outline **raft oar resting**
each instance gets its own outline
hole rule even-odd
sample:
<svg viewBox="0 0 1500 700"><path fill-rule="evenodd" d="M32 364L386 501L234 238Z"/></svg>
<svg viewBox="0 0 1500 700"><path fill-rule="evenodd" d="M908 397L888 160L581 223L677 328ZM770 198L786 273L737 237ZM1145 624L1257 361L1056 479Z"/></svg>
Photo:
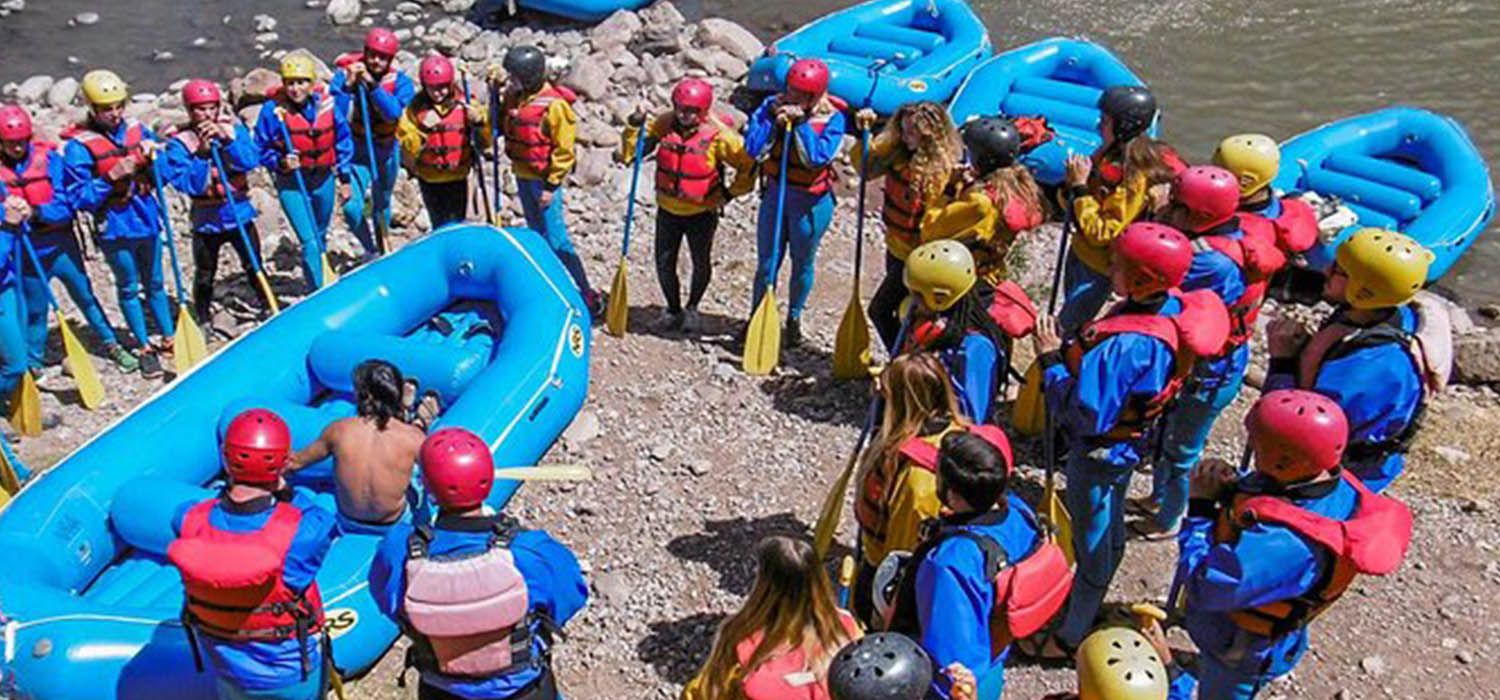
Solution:
<svg viewBox="0 0 1500 700"><path fill-rule="evenodd" d="M323 241L319 239L319 231L313 230L306 243L318 249L320 259L322 283L319 288L338 281L330 263ZM312 200L300 166L292 172L306 210L308 225L316 229L317 219ZM281 129L287 155L299 155L285 121L284 111L278 107L276 115Z"/></svg>
<svg viewBox="0 0 1500 700"><path fill-rule="evenodd" d="M179 305L173 342L174 359L176 372L182 374L208 356L204 334L191 313L179 262L166 192L158 165L159 161L154 161L150 167L161 211L162 232L174 275Z"/></svg>
<svg viewBox="0 0 1500 700"><path fill-rule="evenodd" d="M644 128L637 136L634 152L631 181L629 190L620 258L611 286L606 313L606 328L611 335L623 337L628 329L628 252L641 164L644 155L646 136Z"/></svg>
<svg viewBox="0 0 1500 700"><path fill-rule="evenodd" d="M238 232L252 266L257 284L272 314L279 313L279 304L264 272L257 247L253 245L242 222L236 214L235 221ZM232 209L237 209L236 199L227 176L219 145L215 143L210 146L211 154L217 167L227 199Z"/></svg>
<svg viewBox="0 0 1500 700"><path fill-rule="evenodd" d="M379 207L377 193L381 187L381 164L377 158L370 121L368 92L364 84L359 84L358 90L365 144L371 168L371 190L368 205L371 216L377 252L382 255L388 252L387 244L388 236L386 211Z"/></svg>
<svg viewBox="0 0 1500 700"><path fill-rule="evenodd" d="M495 473L495 478L521 481L544 481L565 480L569 481L592 480L593 474L591 468L586 465L578 464L545 465L496 468Z"/></svg>
<svg viewBox="0 0 1500 700"><path fill-rule="evenodd" d="M841 379L869 378L871 358L870 339L867 321L860 294L860 282L862 270L863 235L865 214L865 193L869 162L869 129L861 129L862 154L858 190L854 268L850 298L838 327L833 358L833 375Z"/></svg>
<svg viewBox="0 0 1500 700"><path fill-rule="evenodd" d="M775 296L785 209L785 197L787 185L787 165L793 131L792 125L782 122L784 134L780 158L779 181L777 195L776 217L773 228L770 268L763 295L752 314L747 330L742 359L742 368L748 375L766 376L778 366L780 356L781 330L779 312Z"/></svg>
<svg viewBox="0 0 1500 700"><path fill-rule="evenodd" d="M105 392L95 367L84 346L78 339L62 314L62 310L51 290L50 285L43 283L42 288L45 292L48 304L52 307L63 341L65 353L65 363L75 382L82 405L87 409L92 410L97 408L104 402ZM35 268L39 271L44 269L31 241L29 226L23 224L20 239L22 247Z"/></svg>
<svg viewBox="0 0 1500 700"><path fill-rule="evenodd" d="M29 368L22 376L11 397L10 413L7 417L12 426L24 436L33 437L40 435L43 431L43 419L39 391ZM23 257L19 240L14 242L12 253L12 270L17 280L21 280L24 272ZM23 295L18 295L19 309L18 318L25 319L27 315ZM0 185L1 192L4 185Z"/></svg>

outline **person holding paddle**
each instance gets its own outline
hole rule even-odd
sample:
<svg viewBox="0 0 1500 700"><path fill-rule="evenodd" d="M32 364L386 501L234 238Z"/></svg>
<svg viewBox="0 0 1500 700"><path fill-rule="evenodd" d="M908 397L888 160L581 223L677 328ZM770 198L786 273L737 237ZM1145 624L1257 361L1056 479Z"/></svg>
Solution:
<svg viewBox="0 0 1500 700"><path fill-rule="evenodd" d="M660 330L694 333L702 327L697 308L708 287L712 270L711 249L722 209L730 199L750 191L754 185L754 163L728 117L713 113L714 96L712 85L700 79L687 78L676 85L672 93L673 111L656 116L647 127L644 113L633 114L625 128L617 161L629 164L633 161L637 138L646 138L643 151L657 153L656 190L659 210L656 219L655 253L656 273L667 305ZM682 239L687 239L692 261L692 273L687 305L682 304L677 267ZM726 165L734 170L733 184L726 184Z"/></svg>
<svg viewBox="0 0 1500 700"><path fill-rule="evenodd" d="M789 249L792 263L791 285L784 339L791 347L802 343L801 317L814 283L816 254L821 238L832 219L835 207L833 158L837 157L846 128L846 102L828 93L829 67L818 59L800 59L789 68L783 93L766 98L750 118L746 138L747 151L760 163L762 181L757 240L758 262L750 309L753 315L766 289L777 283L771 276ZM781 197L779 180L784 137L789 130L793 142L787 159L786 196ZM778 204L784 198L780 215L783 233L780 246L775 245Z"/></svg>
<svg viewBox="0 0 1500 700"><path fill-rule="evenodd" d="M471 126L476 127L481 139L489 136L487 111L465 102L457 87L455 70L449 58L435 55L426 57L420 64L418 75L423 89L411 102L401 116L396 131L403 153L412 164L410 171L417 181L434 230L444 225L465 220L467 214L470 170L474 165L474 155L468 141Z"/></svg>
<svg viewBox="0 0 1500 700"><path fill-rule="evenodd" d="M335 62L340 66L328 88L339 106L338 111L349 114L349 124L355 147L350 166L350 193L343 206L344 220L369 255L383 250L379 232L389 229L390 202L397 178L400 161L395 135L398 121L405 108L415 96L415 86L408 76L395 68L394 61L400 47L398 38L391 29L375 27L366 34L362 51L340 56ZM366 204L373 204L372 214L366 219Z"/></svg>
<svg viewBox="0 0 1500 700"><path fill-rule="evenodd" d="M193 289L194 311L199 322L211 327L211 311L220 251L226 242L233 249L248 280L256 274L252 260L259 258L260 238L256 223L256 211L249 197L248 174L259 167L259 154L247 128L223 105L220 89L211 80L189 80L182 90L182 99L189 112L189 122L177 131L168 142L163 161L166 181L190 197L194 264ZM229 172L220 172L213 158L213 149L218 149Z"/></svg>

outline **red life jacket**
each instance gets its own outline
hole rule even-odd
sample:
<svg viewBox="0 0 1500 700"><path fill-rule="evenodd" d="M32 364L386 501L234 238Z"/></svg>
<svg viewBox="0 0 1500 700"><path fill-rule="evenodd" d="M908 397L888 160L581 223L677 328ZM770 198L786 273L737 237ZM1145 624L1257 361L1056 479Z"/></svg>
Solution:
<svg viewBox="0 0 1500 700"><path fill-rule="evenodd" d="M921 245L920 225L925 208L925 202L922 194L914 189L906 174L906 167L891 167L885 174L883 189L884 197L882 217L887 229L887 235L903 241L911 248Z"/></svg>
<svg viewBox="0 0 1500 700"><path fill-rule="evenodd" d="M787 181L789 185L806 191L810 194L819 195L829 190L836 179L836 175L831 162L826 166L814 168L802 163L795 150L788 157ZM841 99L830 94L825 97L835 109L831 110L819 110L820 113L808 116L806 122L816 134L820 134L825 130L828 123L836 113L847 111L849 105ZM762 165L765 176L771 181L776 181L779 176L782 145L783 139L777 138L773 141L771 151Z"/></svg>
<svg viewBox="0 0 1500 700"><path fill-rule="evenodd" d="M710 120L716 119L732 128L732 124L727 117L716 114L704 120L694 132L685 135L675 128L669 128L657 147L658 164L655 182L658 194L667 195L683 201L699 205L713 205L722 191L722 170L710 161L709 153L722 128ZM673 119L669 114L666 119Z"/></svg>
<svg viewBox="0 0 1500 700"><path fill-rule="evenodd" d="M549 85L524 103L507 106L504 123L505 146L508 157L515 163L523 163L536 172L543 173L549 169L556 140L546 131L545 118L552 104L559 100L571 103L577 98L570 90Z"/></svg>
<svg viewBox="0 0 1500 700"><path fill-rule="evenodd" d="M1237 213L1241 229L1247 237L1252 236L1271 243L1288 256L1304 252L1311 248L1317 241L1319 229L1316 213L1308 202L1295 198L1280 198L1282 213L1274 219L1269 219L1254 212L1241 211Z"/></svg>
<svg viewBox="0 0 1500 700"><path fill-rule="evenodd" d="M208 160L209 178L205 191L201 194L189 196L194 208L217 208L227 201L223 177L213 159L210 144L202 141L196 131L191 128L182 128L171 137L180 142L192 156ZM246 201L248 193L248 174L240 171L230 171L228 180L236 201Z"/></svg>
<svg viewBox="0 0 1500 700"><path fill-rule="evenodd" d="M886 469L884 465L868 470L863 476L854 505L855 519L866 534L877 540L884 541L887 534L891 484L906 462L930 472L935 472L939 442L950 432L964 429L954 424L933 435L912 437L900 446L898 453L902 459L893 469ZM997 431L996 426L976 425L967 429L989 440L988 431ZM990 440L994 444L1008 446L1008 442Z"/></svg>
<svg viewBox="0 0 1500 700"><path fill-rule="evenodd" d="M399 120L386 120L372 104L370 118L372 137L379 142L387 142L394 138ZM362 139L364 134L364 122L358 97L358 86L350 83L346 72L345 87L352 96L349 123L353 136ZM383 89L394 96L397 89L398 72L391 67L376 83L376 89ZM335 59L335 67L343 69L355 62L364 60L362 51L344 53ZM373 101L373 95L366 98Z"/></svg>
<svg viewBox="0 0 1500 700"><path fill-rule="evenodd" d="M35 141L30 144L31 148L30 159L24 169L19 172L15 171L5 160L0 159L0 181L11 195L22 197L34 208L50 203L55 196L48 170L50 159L57 145L49 142Z"/></svg>
<svg viewBox="0 0 1500 700"><path fill-rule="evenodd" d="M308 120L299 110L284 102L278 103L277 114L283 121L291 137L293 149L299 157L302 171L331 168L337 163L334 100L328 97L319 97L312 122Z"/></svg>
<svg viewBox="0 0 1500 700"><path fill-rule="evenodd" d="M1036 307L1022 288L1013 281L1005 280L994 286L995 293L987 312L991 319L1011 340L1028 336L1034 331L1038 314ZM939 317L917 323L912 327L907 345L908 351L926 350L941 337L946 327L947 319Z"/></svg>
<svg viewBox="0 0 1500 700"><path fill-rule="evenodd" d="M130 158L140 164L133 177L113 182L113 189L105 203L106 208L116 206L130 197L132 182L141 193L151 193L152 179L148 168L144 166L150 162L139 146L146 136L144 126L136 120L127 118L124 141L118 144L110 137L89 126L81 127L72 138L86 148L94 160L94 171L97 177L103 178L123 159Z"/></svg>
<svg viewBox="0 0 1500 700"><path fill-rule="evenodd" d="M1249 341L1254 332L1256 319L1263 304L1272 276L1288 263L1286 256L1273 242L1260 236L1246 233L1238 239L1223 235L1202 236L1193 240L1194 249L1198 251L1217 251L1231 260L1240 271L1245 288L1241 296L1228 304L1231 326L1229 341L1230 347L1237 347Z"/></svg>
<svg viewBox="0 0 1500 700"><path fill-rule="evenodd" d="M746 700L830 700L825 680L817 671L818 659L809 659L804 649L800 646L769 655L754 669L745 668L764 638L764 631L760 630L740 641L735 648L736 656L743 672L740 690ZM857 625L847 611L839 610L839 619L846 632L851 638L858 633ZM830 656L838 650L825 650Z"/></svg>
<svg viewBox="0 0 1500 700"><path fill-rule="evenodd" d="M1197 360L1222 355L1231 330L1229 314L1222 301L1210 290L1183 292L1174 289L1168 293L1180 302L1182 309L1176 316L1169 316L1153 313L1139 313L1110 315L1086 325L1077 337L1064 351L1064 360L1069 372L1077 376L1084 354L1111 337L1125 333L1136 333L1157 339L1167 345L1174 355L1173 374L1159 393L1143 401L1133 397L1117 418L1115 427L1100 437L1113 441L1133 440L1142 436L1178 395Z"/></svg>
<svg viewBox="0 0 1500 700"><path fill-rule="evenodd" d="M1107 156L1102 150L1092 155L1093 167L1090 174L1088 186L1091 191L1097 192L1103 189L1111 189L1121 184L1124 176L1124 171L1121 163ZM1180 158L1173 148L1162 143L1156 142L1163 150L1163 159L1174 174L1179 174L1189 166Z"/></svg>
<svg viewBox="0 0 1500 700"><path fill-rule="evenodd" d="M1214 539L1216 544L1237 542L1242 531L1257 522L1268 522L1284 526L1334 556L1332 566L1310 590L1300 596L1230 613L1229 617L1242 629L1259 636L1277 637L1305 625L1328 609L1348 589L1357 574L1387 575L1399 567L1409 547L1413 526L1413 516L1405 504L1391 497L1374 494L1351 472L1343 470L1340 477L1358 492L1358 505L1348 520L1337 520L1308 511L1281 497L1268 495L1240 494L1222 512L1216 524Z"/></svg>
<svg viewBox="0 0 1500 700"><path fill-rule="evenodd" d="M416 161L420 167L443 171L466 170L471 159L467 149L467 109L462 102L455 102L446 114L441 113L423 96L422 103L412 114L417 124L425 123L427 114L432 113L438 117L438 123L431 128L423 127L425 138Z"/></svg>
<svg viewBox="0 0 1500 700"><path fill-rule="evenodd" d="M277 503L264 527L252 532L237 532L218 529L211 524L210 515L218 499L209 499L190 508L183 519L180 536L168 547L167 558L180 571L185 591L184 617L190 633L194 630L232 642L297 640L304 641L323 627L323 606L316 581L300 593L289 588L282 577L286 558L301 521L302 510L286 502ZM309 670L304 656L304 675Z"/></svg>

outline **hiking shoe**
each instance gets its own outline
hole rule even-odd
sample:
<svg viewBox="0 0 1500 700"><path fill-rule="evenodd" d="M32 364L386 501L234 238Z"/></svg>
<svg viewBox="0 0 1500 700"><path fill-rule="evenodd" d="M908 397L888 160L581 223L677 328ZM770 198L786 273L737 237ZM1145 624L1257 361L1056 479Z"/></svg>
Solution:
<svg viewBox="0 0 1500 700"><path fill-rule="evenodd" d="M655 329L659 332L673 332L681 329L684 321L684 316L682 312L673 312L669 310L662 311L655 324Z"/></svg>
<svg viewBox="0 0 1500 700"><path fill-rule="evenodd" d="M35 383L39 389L51 392L62 390L67 382L64 375L64 368L60 365L48 365L31 369Z"/></svg>
<svg viewBox="0 0 1500 700"><path fill-rule="evenodd" d="M115 344L106 348L106 354L115 364L118 369L122 372L127 373L135 371L140 368L140 361L135 355L121 345Z"/></svg>
<svg viewBox="0 0 1500 700"><path fill-rule="evenodd" d="M690 334L696 334L702 332L702 319L700 313L695 309L688 308L682 314L680 325L680 330L685 333Z"/></svg>
<svg viewBox="0 0 1500 700"><path fill-rule="evenodd" d="M587 290L583 295L586 307L589 312L591 319L595 325L602 323L605 318L607 307L607 299L604 293L593 290Z"/></svg>
<svg viewBox="0 0 1500 700"><path fill-rule="evenodd" d="M153 350L148 350L141 353L139 357L139 368L143 377L147 379L155 379L163 376L164 370L159 356L157 352Z"/></svg>
<svg viewBox="0 0 1500 700"><path fill-rule="evenodd" d="M788 347L797 347L801 346L804 340L800 324L800 319L796 318L788 318L785 324L782 340L784 345Z"/></svg>

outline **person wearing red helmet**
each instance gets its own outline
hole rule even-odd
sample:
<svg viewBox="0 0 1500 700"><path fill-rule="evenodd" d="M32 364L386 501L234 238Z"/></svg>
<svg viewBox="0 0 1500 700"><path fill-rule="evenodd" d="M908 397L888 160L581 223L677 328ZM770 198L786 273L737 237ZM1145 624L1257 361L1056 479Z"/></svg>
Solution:
<svg viewBox="0 0 1500 700"><path fill-rule="evenodd" d="M190 215L193 233L193 294L196 317L201 323L211 324L211 310L220 250L226 243L235 251L242 272L249 281L254 273L252 260L261 258L256 210L249 195L248 174L259 166L257 149L248 129L223 102L220 89L212 80L189 80L182 90L182 99L190 120L172 135L164 152L163 167L165 180L191 199ZM221 174L215 161L215 154L229 172ZM254 247L253 259L245 239ZM271 300L263 300L269 310Z"/></svg>
<svg viewBox="0 0 1500 700"><path fill-rule="evenodd" d="M334 534L334 516L311 502L304 492L287 489L282 476L291 446L288 426L277 414L265 409L250 409L236 416L224 430L221 453L229 483L217 497L184 507L175 515L173 525L179 537L167 548L167 559L179 570L186 594L183 619L201 671L205 663L213 671L218 697L226 699L255 698L294 700L323 698L327 682L324 659L323 608L315 577L328 551Z"/></svg>
<svg viewBox="0 0 1500 700"><path fill-rule="evenodd" d="M395 58L401 47L394 31L376 26L367 33L361 51L348 53L336 59L337 70L330 84L330 91L337 101L339 111L347 114L354 145L354 153L350 165L350 192L343 205L344 220L368 255L379 250L370 223L377 214L386 217L385 228L389 228L390 200L398 174L400 160L395 137L400 116L417 93L412 79L395 67ZM366 201L373 201L373 214L366 220ZM362 112L362 105L368 103L370 112L367 119ZM364 130L367 120L371 130L368 141ZM367 145L373 145L374 165Z"/></svg>
<svg viewBox="0 0 1500 700"><path fill-rule="evenodd" d="M544 531L522 529L515 519L485 505L496 477L490 448L480 437L463 428L444 428L428 436L420 449L420 468L427 493L440 509L433 525L402 523L394 526L380 543L370 572L371 592L380 610L399 622L413 644L405 662L420 671L419 699L505 699L550 700L561 697L551 666L556 634L585 604L589 591L575 554Z"/></svg>
<svg viewBox="0 0 1500 700"><path fill-rule="evenodd" d="M656 220L655 253L656 272L666 303L661 330L694 333L702 329L698 306L710 283L712 244L723 206L731 199L753 190L754 164L730 118L713 112L714 95L712 86L704 80L688 77L677 84L672 93L673 109L652 119L645 131L642 157L655 150L657 157L656 184L658 211ZM628 164L634 161L636 144L646 120L645 112L636 112L628 121L616 160ZM688 242L693 268L687 305L682 305L677 267L680 248L684 237ZM733 169L734 177L730 183L726 167Z"/></svg>
<svg viewBox="0 0 1500 700"><path fill-rule="evenodd" d="M487 111L466 101L461 88L456 82L456 72L451 60L439 54L425 57L418 68L422 91L409 104L398 122L396 133L404 154L411 164L409 171L417 181L434 230L446 224L465 220L467 212L469 176L474 154L469 139L471 127L477 127L486 148L490 134Z"/></svg>
<svg viewBox="0 0 1500 700"><path fill-rule="evenodd" d="M62 280L68 293L106 349L106 354L128 372L136 367L136 358L122 347L95 294L85 269L84 258L71 226L75 213L66 194L64 183L64 159L56 144L36 138L29 113L19 105L0 106L0 184L6 189L3 230L7 236L1 243L5 248L0 274L0 290L19 291L27 313L19 319L13 305L2 298L6 292L0 291L0 312L7 320L0 320L0 355L6 366L0 370L0 391L9 396L8 378L14 373L16 378L29 366L44 383L61 374L60 365L44 366L48 316L47 286L53 278ZM12 236L20 235L23 224L29 231L30 239L43 266L40 273L24 253L12 260ZM12 324L20 338L9 336ZM15 353L8 341L17 341ZM17 279L16 270L24 271Z"/></svg>
<svg viewBox="0 0 1500 700"><path fill-rule="evenodd" d="M827 65L816 59L800 59L789 68L783 93L767 98L752 114L746 136L747 151L760 163L763 176L757 238L758 262L750 308L753 313L768 285L776 284L771 272L779 271L781 258L790 250L792 266L787 320L783 340L795 347L802 339L800 319L814 285L816 253L821 239L832 219L835 207L833 184L835 177L832 165L846 131L846 103L828 93L829 71ZM783 145L786 129L792 130L792 150L787 159L785 207L781 210L781 249L773 251Z"/></svg>
<svg viewBox="0 0 1500 700"><path fill-rule="evenodd" d="M1122 556L1125 542L1124 498L1134 466L1150 455L1159 417L1178 395L1199 359L1220 355L1229 335L1228 311L1216 295L1208 291L1183 292L1179 289L1193 261L1192 243L1180 231L1162 224L1136 223L1127 227L1112 243L1111 281L1115 293L1125 298L1063 346L1056 319L1041 319L1033 342L1042 367L1046 409L1068 444L1065 503L1073 518L1077 577L1066 615L1059 629L1032 652L1047 659L1068 658L1090 629Z"/></svg>
<svg viewBox="0 0 1500 700"><path fill-rule="evenodd" d="M1233 700L1252 699L1268 682L1291 671L1308 648L1307 626L1338 600L1359 574L1387 575L1398 568L1409 546L1413 518L1405 503L1373 493L1342 464L1350 437L1350 423L1336 401L1313 391L1277 390L1264 393L1245 419L1256 471L1241 478L1233 466L1221 460L1204 460L1193 472L1190 510L1178 539L1180 556L1175 587L1185 599L1184 626L1199 650L1197 697Z"/></svg>

